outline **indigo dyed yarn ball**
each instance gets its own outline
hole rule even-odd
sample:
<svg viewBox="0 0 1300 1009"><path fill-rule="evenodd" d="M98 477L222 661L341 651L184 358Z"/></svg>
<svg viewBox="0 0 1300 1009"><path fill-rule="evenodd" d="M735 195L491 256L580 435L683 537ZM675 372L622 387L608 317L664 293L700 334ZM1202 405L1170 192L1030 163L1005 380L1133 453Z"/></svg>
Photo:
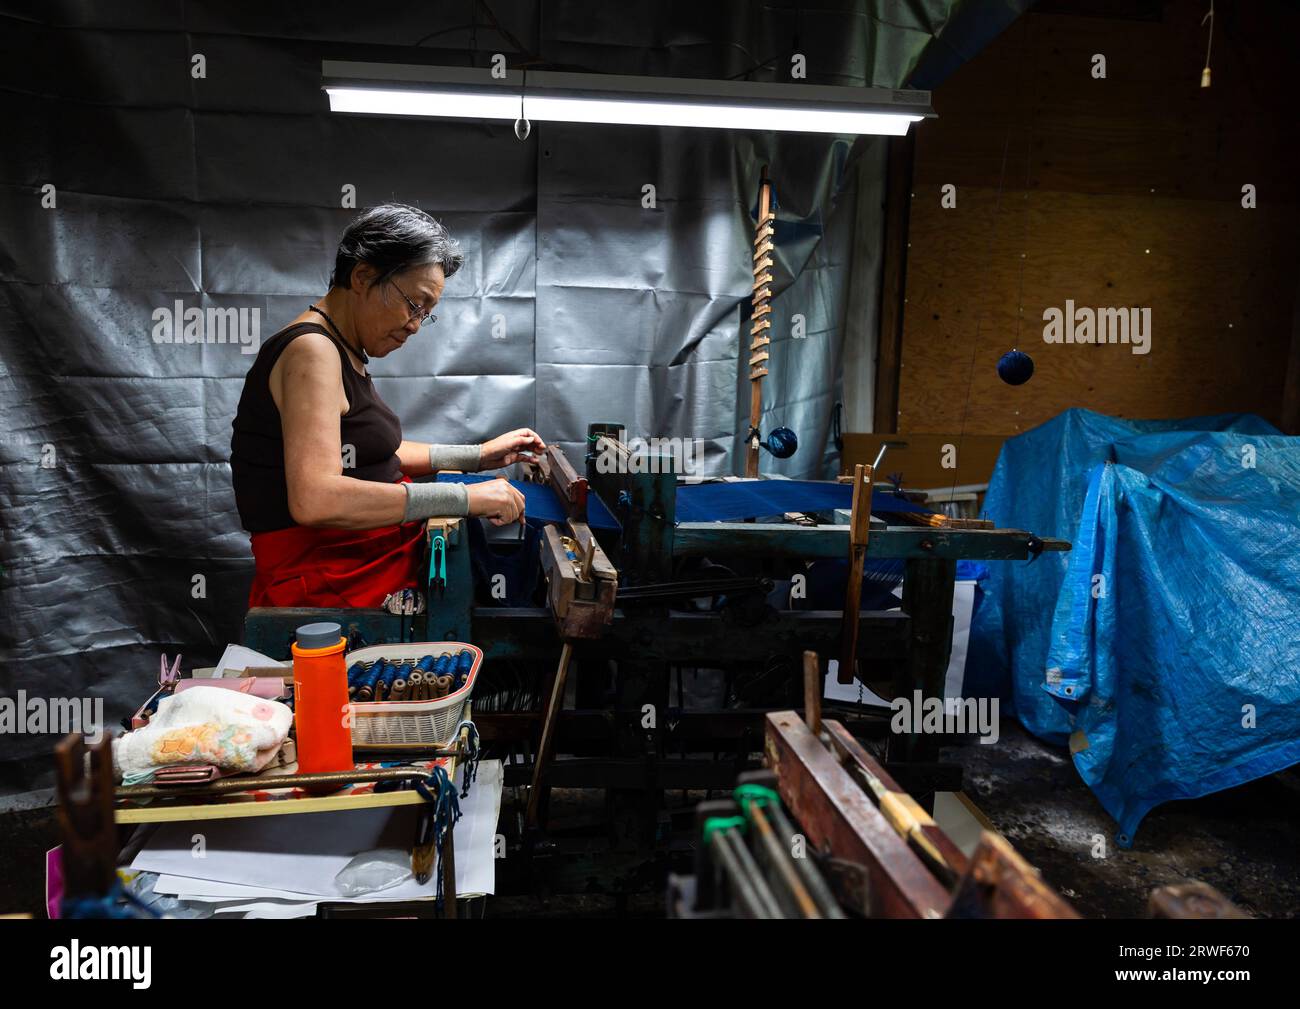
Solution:
<svg viewBox="0 0 1300 1009"><path fill-rule="evenodd" d="M1013 349L1002 356L997 365L997 371L1000 377L1005 383L1015 386L1022 385L1032 377L1034 370L1034 364L1032 358L1027 354L1017 349Z"/></svg>
<svg viewBox="0 0 1300 1009"><path fill-rule="evenodd" d="M797 449L798 443L796 433L788 427L778 427L768 434L766 444L769 452L776 457L782 459L791 457Z"/></svg>

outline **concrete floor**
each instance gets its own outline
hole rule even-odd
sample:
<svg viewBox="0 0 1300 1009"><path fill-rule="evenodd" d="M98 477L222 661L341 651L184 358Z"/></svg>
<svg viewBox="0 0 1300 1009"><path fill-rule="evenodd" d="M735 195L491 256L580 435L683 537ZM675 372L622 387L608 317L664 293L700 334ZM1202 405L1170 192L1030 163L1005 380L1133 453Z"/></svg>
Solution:
<svg viewBox="0 0 1300 1009"><path fill-rule="evenodd" d="M1085 917L1143 917L1149 892L1156 887L1195 878L1211 885L1247 912L1260 917L1300 918L1300 789L1288 784L1286 775L1267 778L1196 800L1176 801L1154 809L1142 823L1131 850L1121 850L1112 842L1116 826L1080 778L1065 752L1040 743L1013 723L996 745L972 745L944 751L947 758L960 761L966 769L966 793L989 819ZM1093 849L1098 834L1105 842L1104 855L1094 858Z"/></svg>
<svg viewBox="0 0 1300 1009"><path fill-rule="evenodd" d="M45 852L57 844L59 835L51 793L46 792L19 797L5 797L0 816L0 913L29 913L44 917Z"/></svg>

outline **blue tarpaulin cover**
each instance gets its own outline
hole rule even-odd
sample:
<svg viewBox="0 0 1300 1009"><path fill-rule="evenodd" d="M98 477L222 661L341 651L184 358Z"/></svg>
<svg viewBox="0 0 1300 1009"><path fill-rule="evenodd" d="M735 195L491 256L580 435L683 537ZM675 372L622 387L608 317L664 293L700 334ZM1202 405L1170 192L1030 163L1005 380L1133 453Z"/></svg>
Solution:
<svg viewBox="0 0 1300 1009"><path fill-rule="evenodd" d="M1259 417L1234 415L1171 421L1127 421L1073 409L1005 444L990 484L984 515L1000 525L1073 540L1070 554L1046 554L1034 563L991 565L973 621L967 692L1004 695L1027 730L1054 743L1071 739L1076 767L1120 826L1119 843L1128 845L1142 816L1161 801L1199 796L1279 770L1300 760L1300 439L1285 438Z"/></svg>

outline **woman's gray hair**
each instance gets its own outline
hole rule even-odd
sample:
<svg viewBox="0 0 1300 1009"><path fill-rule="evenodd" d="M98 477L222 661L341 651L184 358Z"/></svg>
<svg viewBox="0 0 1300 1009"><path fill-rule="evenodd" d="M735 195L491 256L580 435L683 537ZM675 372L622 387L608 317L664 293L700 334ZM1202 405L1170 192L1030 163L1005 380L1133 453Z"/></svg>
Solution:
<svg viewBox="0 0 1300 1009"><path fill-rule="evenodd" d="M350 287L354 267L361 262L368 263L379 272L371 287L388 281L394 276L410 268L435 264L442 265L445 278L450 278L461 266L464 258L457 242L442 224L420 209L402 204L384 204L366 210L350 223L340 240L330 287Z"/></svg>

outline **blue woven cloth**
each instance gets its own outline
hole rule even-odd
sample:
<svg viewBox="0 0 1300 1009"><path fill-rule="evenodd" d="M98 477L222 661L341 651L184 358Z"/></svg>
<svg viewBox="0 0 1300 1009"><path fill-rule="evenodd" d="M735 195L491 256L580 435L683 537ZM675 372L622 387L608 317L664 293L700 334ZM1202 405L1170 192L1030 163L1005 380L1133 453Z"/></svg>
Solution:
<svg viewBox="0 0 1300 1009"><path fill-rule="evenodd" d="M535 523L549 524L564 521L567 515L554 492L546 485L525 481L510 481L511 485L521 492L525 499L525 514L530 524ZM597 496L593 494L588 498L588 525L597 529L618 529L619 524L604 506ZM437 481L470 484L498 478L492 474L438 474Z"/></svg>
<svg viewBox="0 0 1300 1009"><path fill-rule="evenodd" d="M817 512L851 508L853 489L850 485L824 481L759 480L682 485L677 488L676 517L678 522L701 522L734 521L778 515L789 511ZM525 496L525 513L529 519L544 523L561 522L566 516L553 491L545 485L521 481L510 481ZM928 511L891 492L875 490L872 502L872 513ZM612 529L620 527L618 521L596 494L588 497L588 523L593 529ZM438 474L439 482L473 483L496 478L489 474Z"/></svg>
<svg viewBox="0 0 1300 1009"><path fill-rule="evenodd" d="M818 512L852 508L852 486L833 482L781 480L759 480L679 485L675 504L677 522L725 522L779 515L789 511ZM525 496L525 513L530 532L523 549L489 549L479 529L471 527L473 557L481 576L496 572L507 574L506 584L516 587L513 594L503 605L524 605L535 590L541 572L533 534L538 526L563 521L566 515L553 491L545 485L521 481L510 481ZM897 605L891 594L903 578L903 561L866 560L866 578L862 601L865 610ZM845 559L820 562L810 572L810 600L830 609L842 607L849 564ZM873 514L928 511L891 492L873 490ZM619 523L596 494L588 496L588 524L595 529L618 529ZM439 474L438 481L472 483L496 478L490 474Z"/></svg>

